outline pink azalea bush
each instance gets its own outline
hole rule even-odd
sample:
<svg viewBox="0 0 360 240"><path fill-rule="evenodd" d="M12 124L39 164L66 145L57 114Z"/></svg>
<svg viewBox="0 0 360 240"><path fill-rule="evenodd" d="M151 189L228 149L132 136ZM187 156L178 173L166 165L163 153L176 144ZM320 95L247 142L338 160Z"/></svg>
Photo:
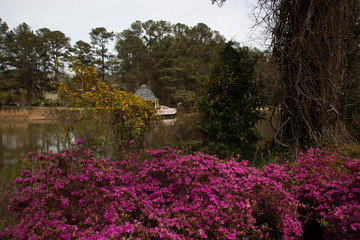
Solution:
<svg viewBox="0 0 360 240"><path fill-rule="evenodd" d="M28 170L22 171L22 176L14 181L17 187L14 198L10 201L9 210L17 213L18 222L0 233L0 239L207 239L300 239L360 239L360 160L343 157L334 151L310 149L305 153L301 153L294 164L277 165L272 164L259 169L248 166L245 161L239 163L234 160L225 162L212 156L200 154L184 155L179 151L170 148L159 151L144 150L136 154L126 154L120 159L115 160L95 158L92 152L82 147L82 141L77 141L70 150L65 150L59 154L37 155L36 157L42 164L36 174Z"/></svg>
<svg viewBox="0 0 360 240"><path fill-rule="evenodd" d="M73 149L57 154L39 155L35 157L42 162L41 170L35 174L27 170L22 173L22 177L16 179L17 190L9 205L9 210L17 213L18 222L0 234L0 238L7 239L299 239L303 232L297 209L299 204L292 194L284 188L287 180L279 181L260 170L247 166L246 162L239 163L235 161L224 162L212 156L199 154L185 155L171 148L159 151L145 150L137 154L127 154L120 160L96 159L91 152L77 145ZM350 214L341 206L341 214ZM281 178L282 172L276 175Z"/></svg>
<svg viewBox="0 0 360 240"><path fill-rule="evenodd" d="M305 153L301 153L294 165L270 165L263 168L264 176L284 185L301 204L299 211L303 220L304 238L319 239L360 239L360 161L341 156L340 154L334 151L326 151L318 149L310 149Z"/></svg>

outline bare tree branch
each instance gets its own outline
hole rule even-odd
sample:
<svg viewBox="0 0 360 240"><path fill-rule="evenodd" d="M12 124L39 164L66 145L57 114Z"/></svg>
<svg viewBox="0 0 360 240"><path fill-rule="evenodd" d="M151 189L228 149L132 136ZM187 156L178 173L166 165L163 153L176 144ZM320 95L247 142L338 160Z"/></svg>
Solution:
<svg viewBox="0 0 360 240"><path fill-rule="evenodd" d="M217 4L220 8L226 1L227 0L211 0L212 2L212 4L217 3Z"/></svg>

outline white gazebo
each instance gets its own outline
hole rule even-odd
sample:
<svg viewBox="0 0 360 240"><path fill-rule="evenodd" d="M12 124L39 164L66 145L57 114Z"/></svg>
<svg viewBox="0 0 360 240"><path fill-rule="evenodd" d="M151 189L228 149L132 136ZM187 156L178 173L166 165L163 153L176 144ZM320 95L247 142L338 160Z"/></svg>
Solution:
<svg viewBox="0 0 360 240"><path fill-rule="evenodd" d="M177 112L177 109L175 108L171 108L164 106L160 106L159 104L159 100L154 94L147 86L148 85L143 84L134 94L140 97L145 101L149 101L154 103L158 115L167 116L173 117Z"/></svg>
<svg viewBox="0 0 360 240"><path fill-rule="evenodd" d="M159 100L154 94L147 86L148 85L143 84L134 94L140 97L145 101L147 101L154 102L155 106L155 109L158 109L159 107Z"/></svg>

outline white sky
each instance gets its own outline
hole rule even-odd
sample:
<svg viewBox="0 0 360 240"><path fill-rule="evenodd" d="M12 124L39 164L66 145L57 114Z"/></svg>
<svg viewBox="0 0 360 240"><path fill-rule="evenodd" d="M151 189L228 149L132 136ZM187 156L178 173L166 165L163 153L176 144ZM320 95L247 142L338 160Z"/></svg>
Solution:
<svg viewBox="0 0 360 240"><path fill-rule="evenodd" d="M212 29L218 31L229 40L235 40L246 46L264 48L263 41L255 36L252 29L253 21L251 16L253 7L256 3L256 0L228 0L220 9L216 4L212 5L210 0L0 0L0 17L12 29L24 22L28 24L34 31L41 28L45 27L51 30L60 30L67 36L71 38L72 45L79 40L90 42L89 33L92 28L100 27L104 27L109 31L113 31L117 33L129 28L131 24L137 20L144 22L148 20L166 20L173 24L182 23L190 26L194 26L198 23L203 22Z"/></svg>

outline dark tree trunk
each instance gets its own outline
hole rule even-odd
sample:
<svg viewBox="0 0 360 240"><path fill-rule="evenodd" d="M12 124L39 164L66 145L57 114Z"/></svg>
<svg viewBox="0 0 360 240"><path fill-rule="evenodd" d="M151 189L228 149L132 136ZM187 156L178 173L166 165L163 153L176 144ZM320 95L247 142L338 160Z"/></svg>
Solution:
<svg viewBox="0 0 360 240"><path fill-rule="evenodd" d="M348 53L346 49L348 43L351 39L351 30L356 19L356 0L335 1L331 0L297 0L293 1L281 0L259 0L259 8L263 13L261 21L267 25L272 37L273 54L279 65L282 74L277 85L281 91L280 97L277 101L281 110L281 130L287 138L298 146L313 143L322 138L339 142L347 141L349 136L344 126L342 116L342 99L348 79L343 75L346 68L345 59Z"/></svg>

